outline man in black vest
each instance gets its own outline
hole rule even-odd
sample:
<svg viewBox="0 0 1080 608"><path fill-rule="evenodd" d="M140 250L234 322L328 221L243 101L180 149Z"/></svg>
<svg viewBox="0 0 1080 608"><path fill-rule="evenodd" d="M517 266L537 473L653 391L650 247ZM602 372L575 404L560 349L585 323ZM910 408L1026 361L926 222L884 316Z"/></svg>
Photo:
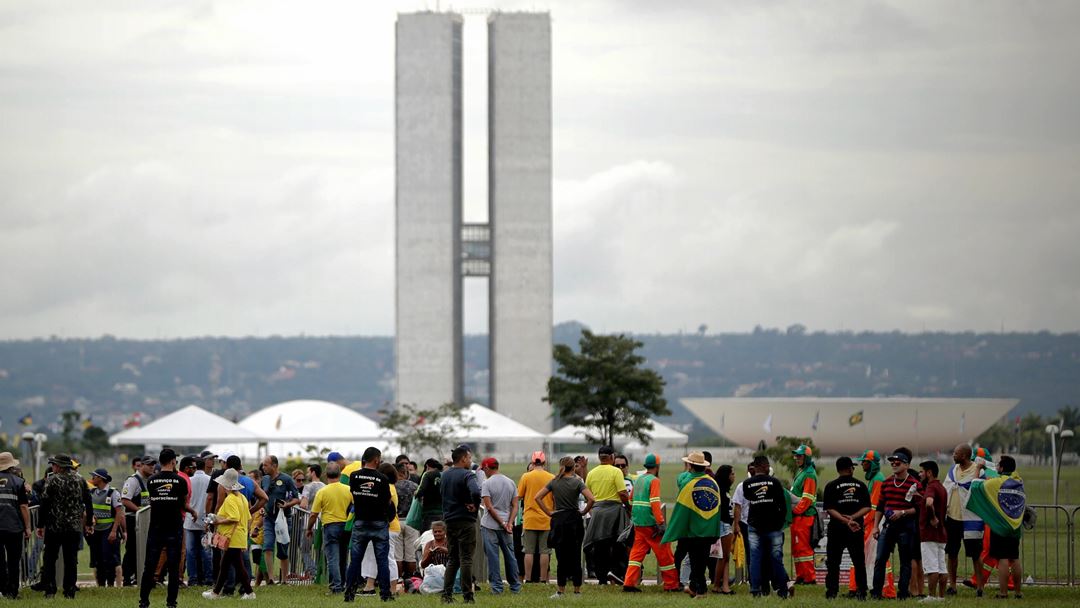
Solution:
<svg viewBox="0 0 1080 608"><path fill-rule="evenodd" d="M159 458L161 471L147 480L147 487L150 510L150 521L147 539L147 548L141 582L139 608L149 608L150 593L155 585L155 571L163 550L167 556L167 607L172 608L176 606L180 580L180 565L182 550L184 513L188 513L195 517L199 516L188 504L188 484L176 471L176 454L172 449L166 448L161 451Z"/></svg>
<svg viewBox="0 0 1080 608"><path fill-rule="evenodd" d="M20 569L24 541L30 538L30 523L26 482L12 470L20 464L10 452L2 452L0 456L0 595L12 599L17 598L20 584Z"/></svg>

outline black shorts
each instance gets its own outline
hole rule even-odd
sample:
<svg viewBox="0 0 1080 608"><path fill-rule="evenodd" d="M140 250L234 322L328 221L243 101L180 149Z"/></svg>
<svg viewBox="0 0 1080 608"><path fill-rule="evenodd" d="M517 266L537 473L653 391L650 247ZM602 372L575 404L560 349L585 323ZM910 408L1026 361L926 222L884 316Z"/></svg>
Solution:
<svg viewBox="0 0 1080 608"><path fill-rule="evenodd" d="M959 555L961 544L963 545L966 557L973 558L982 554L983 539L965 539L964 535L963 522L946 517L945 526L947 537L947 541L945 547L945 551L947 556L954 558Z"/></svg>
<svg viewBox="0 0 1080 608"><path fill-rule="evenodd" d="M999 560L1004 559L1015 560L1020 558L1020 538L1005 537L990 533L989 556Z"/></svg>

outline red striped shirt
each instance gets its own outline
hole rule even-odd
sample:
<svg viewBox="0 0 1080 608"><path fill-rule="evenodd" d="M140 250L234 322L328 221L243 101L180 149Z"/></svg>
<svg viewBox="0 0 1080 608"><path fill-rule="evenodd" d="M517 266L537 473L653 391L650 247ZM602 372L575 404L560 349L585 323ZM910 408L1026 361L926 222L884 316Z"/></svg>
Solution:
<svg viewBox="0 0 1080 608"><path fill-rule="evenodd" d="M882 490L878 505L878 510L884 513L890 511L897 511L916 507L913 502L906 500L907 493L911 487L917 485L916 476L909 474L902 483L897 480L895 475L887 478L882 484Z"/></svg>

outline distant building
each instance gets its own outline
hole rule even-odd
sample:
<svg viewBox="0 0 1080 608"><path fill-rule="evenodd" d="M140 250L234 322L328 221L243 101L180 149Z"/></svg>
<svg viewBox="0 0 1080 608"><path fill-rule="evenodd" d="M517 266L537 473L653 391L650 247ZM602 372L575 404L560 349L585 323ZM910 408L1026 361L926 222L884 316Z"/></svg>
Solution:
<svg viewBox="0 0 1080 608"><path fill-rule="evenodd" d="M901 397L889 398L737 398L689 398L680 400L687 408L714 432L743 447L754 449L762 441L775 446L777 436L811 437L822 454L855 456L867 449L887 451L904 445L919 454L951 451L957 444L970 441L988 429L1017 405L1016 399L930 399Z"/></svg>
<svg viewBox="0 0 1080 608"><path fill-rule="evenodd" d="M462 280L470 276L489 277L489 307L491 408L539 431L550 431L550 405L542 401L552 369L552 191L551 50L550 16L545 13L492 13L488 20L489 54L489 221L485 224L464 224L462 220L462 16L452 13L424 12L399 15L396 29L396 402L432 406L451 401L463 404Z"/></svg>

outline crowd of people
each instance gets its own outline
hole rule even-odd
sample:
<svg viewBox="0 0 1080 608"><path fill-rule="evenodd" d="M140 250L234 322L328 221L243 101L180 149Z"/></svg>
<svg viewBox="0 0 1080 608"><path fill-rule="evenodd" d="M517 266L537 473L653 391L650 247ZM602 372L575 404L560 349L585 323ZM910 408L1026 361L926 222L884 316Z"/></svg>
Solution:
<svg viewBox="0 0 1080 608"><path fill-rule="evenodd" d="M549 583L552 551L556 557L554 599L581 593L586 577L631 593L641 592L644 558L654 554L662 590L702 597L711 592L731 596L735 555L747 567L750 595L791 597L799 584L817 585L813 551L826 537L825 597L837 598L844 551L850 557L848 596L855 598L942 597L956 593L959 551L963 548L975 568L970 584L981 597L992 566L999 569L998 597L1021 596L1020 531L1025 506L1023 488L1014 459L1003 455L995 467L987 452L961 444L943 479L937 462L928 459L912 469L912 451L901 446L885 457L892 475L882 474L882 456L875 450L835 460L838 477L818 491L813 449L805 444L792 452L796 472L790 487L778 480L766 455L755 456L740 482L732 465L715 466L708 452L691 452L677 463L677 497L669 510L661 503L661 460L655 453L645 456L642 472L630 473L628 459L607 445L597 450L598 464L590 467L587 456L563 457L551 473L544 451L533 452L527 470L516 482L501 472L499 460L489 457L475 463L469 446L454 447L447 460L427 459L422 470L405 455L386 463L379 448L369 447L358 462L332 451L324 463L285 473L275 455L266 456L256 470L244 471L239 457L230 453L180 456L171 449L131 460L132 472L116 490L108 470L96 469L84 480L70 456L55 455L45 476L28 485L11 453L0 453L0 594L17 598L25 542L43 551L38 582L31 588L49 597L57 593L55 563L63 555L63 595L75 598L77 551L88 545L98 586L140 586L140 608L148 607L154 586L166 583L166 606L175 606L181 585L208 587L201 595L209 600L236 593L244 600L255 599L255 586L288 583L290 543L300 543L306 577L319 570L312 548L321 550L330 592L349 602L366 593L391 602L398 593L435 592L448 604L459 594L467 604L484 583L493 594L518 593L526 581ZM149 515L142 578L137 581L136 512L148 505ZM299 538L289 538L291 511L298 507L306 513ZM793 570L790 580L784 562L784 535L790 529ZM30 504L40 505L36 528L31 530ZM892 580L894 553L900 576Z"/></svg>

